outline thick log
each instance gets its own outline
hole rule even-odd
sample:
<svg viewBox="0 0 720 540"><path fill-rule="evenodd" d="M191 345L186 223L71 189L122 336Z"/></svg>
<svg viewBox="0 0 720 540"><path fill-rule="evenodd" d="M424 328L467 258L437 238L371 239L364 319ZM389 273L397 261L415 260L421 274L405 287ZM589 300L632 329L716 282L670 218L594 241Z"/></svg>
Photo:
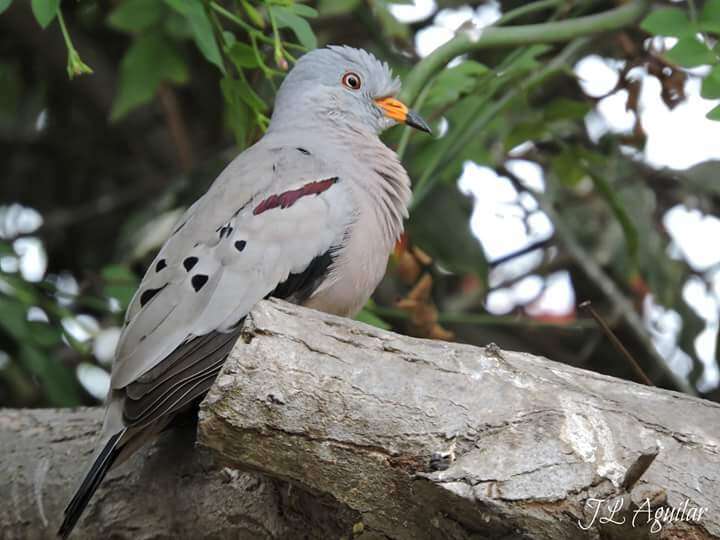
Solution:
<svg viewBox="0 0 720 540"><path fill-rule="evenodd" d="M96 494L72 538L154 539L169 538L255 539L296 538L297 530L308 530L314 537L322 538L338 529L337 521L345 514L336 515L335 507L320 498L307 498L302 491L255 473L240 473L235 470L214 466L212 455L194 445L195 430L193 425L165 434L162 439L110 473ZM102 416L101 409L0 411L0 491L4 499L0 509L0 538L18 540L53 539L62 518L62 512L89 463Z"/></svg>
<svg viewBox="0 0 720 540"><path fill-rule="evenodd" d="M112 472L92 503L76 537L151 538L537 538L720 538L720 408L717 404L576 369L527 354L410 338L276 301L261 302L247 319L245 330L199 413L198 448L191 444L192 428L168 437ZM0 417L0 491L7 496L0 513L2 538L50 538L64 505L85 465L99 418L98 411L78 411L3 411Z"/></svg>

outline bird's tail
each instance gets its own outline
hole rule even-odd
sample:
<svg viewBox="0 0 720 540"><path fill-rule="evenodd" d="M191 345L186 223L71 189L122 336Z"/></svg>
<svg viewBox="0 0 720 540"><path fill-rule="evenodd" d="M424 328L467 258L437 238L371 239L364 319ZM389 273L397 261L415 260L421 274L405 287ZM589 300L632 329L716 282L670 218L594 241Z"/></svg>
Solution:
<svg viewBox="0 0 720 540"><path fill-rule="evenodd" d="M96 458L75 494L65 510L63 523L58 531L58 536L65 540L73 530L92 496L111 467L118 457L122 448L119 443L126 430L124 430L111 436Z"/></svg>

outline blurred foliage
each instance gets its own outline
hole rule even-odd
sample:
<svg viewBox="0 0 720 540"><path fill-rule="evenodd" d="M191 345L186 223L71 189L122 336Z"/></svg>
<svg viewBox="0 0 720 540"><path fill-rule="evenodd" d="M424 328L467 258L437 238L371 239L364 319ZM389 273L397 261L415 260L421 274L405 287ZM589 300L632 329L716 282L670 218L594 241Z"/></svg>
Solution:
<svg viewBox="0 0 720 540"><path fill-rule="evenodd" d="M413 39L433 19L405 25L394 18L388 2L263 0L131 0L70 3L57 0L0 0L0 150L3 154L0 223L0 404L13 406L70 405L95 402L97 395L82 377L82 366L95 365L107 372L110 355L100 347L112 329L116 333L142 273L182 210L198 197L232 156L259 138L268 126L274 94L284 74L304 51L326 43L344 43L372 50L404 78L418 64ZM637 318L646 315L647 296L682 319L676 348L691 359L690 385L697 386L705 370L693 343L706 326L681 293L688 280L699 277L709 290L714 269L699 271L671 252L672 243L662 218L675 205L688 205L710 215L719 213L718 163L683 172L651 169L639 159L646 140L638 109L639 85L629 72L638 66L659 80L663 98L670 109L683 101L687 78L702 77L702 97L720 99L720 0L709 0L691 8L658 4L634 27L565 44L540 43L476 51L462 56L428 80L414 104L441 135L433 139L399 128L385 134L386 143L397 149L414 180L414 197L407 237L394 256L386 280L358 318L370 324L427 337L447 338L524 350L621 377L634 377L594 325L573 310L558 317L533 309L535 297L502 316L489 314L484 305L489 293L509 290L524 277L569 273L578 301L590 299L657 384L680 389L649 344L650 326L639 332L623 302L628 302ZM540 215L550 216L555 233L522 252L490 261L469 225L477 202L456 187L468 160L501 173L526 201L521 219L526 226ZM591 139L584 123L600 99L583 93L571 68L579 59L593 53L621 64L614 94L624 91L636 122L632 132ZM532 25L596 14L615 8L615 2L578 1L503 2L500 23ZM39 276L26 272L28 240L39 242L48 262ZM529 186L511 165L521 159L542 169L545 187ZM23 228L17 202L39 211L43 221ZM652 35L678 38L670 49L656 43ZM707 115L720 121L720 105ZM689 69L708 65L702 76Z"/></svg>
<svg viewBox="0 0 720 540"><path fill-rule="evenodd" d="M702 82L702 96L706 99L720 99L720 43L716 40L720 32L720 0L707 0L698 15L692 8L689 12L680 8L668 7L655 10L644 19L640 27L654 35L675 37L678 41L663 55L669 62L685 68L691 68L708 65L711 69ZM708 112L708 118L720 121L720 104ZM704 33L715 35L714 41L708 40Z"/></svg>

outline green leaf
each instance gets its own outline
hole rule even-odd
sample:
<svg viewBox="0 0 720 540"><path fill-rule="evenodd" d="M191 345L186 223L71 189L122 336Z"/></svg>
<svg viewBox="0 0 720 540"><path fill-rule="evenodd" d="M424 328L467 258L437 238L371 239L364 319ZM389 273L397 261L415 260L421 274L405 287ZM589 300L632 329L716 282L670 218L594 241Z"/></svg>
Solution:
<svg viewBox="0 0 720 540"><path fill-rule="evenodd" d="M101 270L101 276L104 281L137 283L137 276L127 267L123 265L108 265Z"/></svg>
<svg viewBox="0 0 720 540"><path fill-rule="evenodd" d="M227 76L220 81L220 86L225 102L225 121L232 131L237 145L240 149L245 147L248 139L248 129L252 124L249 107L242 100L236 79Z"/></svg>
<svg viewBox="0 0 720 540"><path fill-rule="evenodd" d="M1 14L6 10L8 9L12 2L12 0L0 0L0 14Z"/></svg>
<svg viewBox="0 0 720 540"><path fill-rule="evenodd" d="M168 13L163 22L163 29L168 36L178 40L193 39L193 32L190 26L188 19L176 11L173 10Z"/></svg>
<svg viewBox="0 0 720 540"><path fill-rule="evenodd" d="M310 6L303 4L293 4L289 7L295 14L301 17L308 18L316 18L318 15L318 11Z"/></svg>
<svg viewBox="0 0 720 540"><path fill-rule="evenodd" d="M502 125L507 129L504 147L509 150L526 141L541 142L562 134L578 133L578 121L582 121L592 107L588 102L580 101L561 97L550 102L540 110L533 109L526 104L518 102L517 106L509 106ZM559 166L564 169L564 164Z"/></svg>
<svg viewBox="0 0 720 540"><path fill-rule="evenodd" d="M472 199L460 192L456 184L437 184L432 190L412 212L408 226L410 238L420 247L432 256L442 267L457 273L472 273L479 276L484 284L487 284L488 264L482 246L471 230L470 223L473 207Z"/></svg>
<svg viewBox="0 0 720 540"><path fill-rule="evenodd" d="M107 21L110 26L116 29L127 32L138 32L146 29L161 21L162 17L165 12L164 5L156 0L125 0L116 7L109 16Z"/></svg>
<svg viewBox="0 0 720 540"><path fill-rule="evenodd" d="M561 97L554 100L545 106L542 111L546 122L550 123L552 122L568 120L583 120L593 107L587 102L579 101Z"/></svg>
<svg viewBox="0 0 720 540"><path fill-rule="evenodd" d="M705 78L702 83L701 96L706 99L716 99L720 98L720 64L716 64Z"/></svg>
<svg viewBox="0 0 720 540"><path fill-rule="evenodd" d="M236 42L237 41L235 35L231 32L227 31L223 31L222 33L223 39L223 44L226 49L232 47Z"/></svg>
<svg viewBox="0 0 720 540"><path fill-rule="evenodd" d="M195 41L197 46L208 61L216 65L222 73L225 73L225 68L215 36L213 32L212 25L204 10L201 5L190 21Z"/></svg>
<svg viewBox="0 0 720 540"><path fill-rule="evenodd" d="M713 33L720 34L720 0L707 0L704 5L701 13L698 19L698 25L700 30Z"/></svg>
<svg viewBox="0 0 720 540"><path fill-rule="evenodd" d="M243 74L241 72L240 76L237 80L237 88L241 99L254 110L261 112L267 110L267 105L252 88L245 79Z"/></svg>
<svg viewBox="0 0 720 540"><path fill-rule="evenodd" d="M111 112L111 120L115 121L121 118L133 109L150 101L154 96L160 84L165 81L181 84L188 80L188 70L183 60L171 42L158 33L153 33L137 37L126 53L121 63L119 88Z"/></svg>
<svg viewBox="0 0 720 540"><path fill-rule="evenodd" d="M255 51L252 47L242 42L237 41L227 51L228 55L234 64L238 69L247 68L255 68L259 65Z"/></svg>
<svg viewBox="0 0 720 540"><path fill-rule="evenodd" d="M589 163L586 167L586 171L590 176L593 182L595 188L606 201L622 229L624 235L631 266L633 271L635 271L637 262L639 243L639 236L637 228L634 223L629 214L623 200L603 176L597 173L598 167L593 167L592 162L605 161L605 156L598 156L597 154L586 151L584 155L592 154L593 157L585 160Z"/></svg>
<svg viewBox="0 0 720 540"><path fill-rule="evenodd" d="M265 28L265 21L261 14L259 13L257 9L252 6L249 2L245 0L241 0L242 7L246 12L249 18L257 27L261 28Z"/></svg>
<svg viewBox="0 0 720 540"><path fill-rule="evenodd" d="M684 185L687 185L687 192L701 194L701 196L711 196L720 197L720 182L716 182L720 175L720 160L716 160L711 159L697 164L683 171L678 171L679 176L682 178Z"/></svg>
<svg viewBox="0 0 720 540"><path fill-rule="evenodd" d="M690 23L684 10L677 8L662 8L653 11L641 22L640 27L647 32L655 35L672 36L678 36L686 32Z"/></svg>
<svg viewBox="0 0 720 540"><path fill-rule="evenodd" d="M101 270L101 276L105 283L103 290L105 296L117 299L124 309L128 306L138 286L138 277L128 268L122 265L109 265Z"/></svg>
<svg viewBox="0 0 720 540"><path fill-rule="evenodd" d="M38 23L42 28L46 28L54 19L57 15L59 8L60 0L32 0L31 5L32 11Z"/></svg>
<svg viewBox="0 0 720 540"><path fill-rule="evenodd" d="M16 61L11 63L0 62L0 122L4 122L8 125L12 125L21 114L21 110L20 103L27 99L26 91L24 88L24 79L21 74L20 63ZM6 253L12 254L13 250L9 245L0 243L1 246L5 245L7 249ZM0 254L4 248L0 247Z"/></svg>
<svg viewBox="0 0 720 540"><path fill-rule="evenodd" d="M106 285L103 289L103 294L108 298L112 298L118 301L123 312L129 305L136 291L136 288L128 285Z"/></svg>
<svg viewBox="0 0 720 540"><path fill-rule="evenodd" d="M46 355L38 348L28 345L23 345L20 349L19 358L24 367L39 379L47 395L50 405L64 407L78 405L81 401L77 383L72 372L55 359Z"/></svg>
<svg viewBox="0 0 720 540"><path fill-rule="evenodd" d="M26 340L29 334L29 330L26 318L27 316L27 307L13 299L0 296L0 329L4 329L9 336L20 342Z"/></svg>
<svg viewBox="0 0 720 540"><path fill-rule="evenodd" d="M61 339L62 333L60 329L46 322L40 321L29 321L27 324L32 341L41 347L48 348L61 343Z"/></svg>
<svg viewBox="0 0 720 540"><path fill-rule="evenodd" d="M301 45L310 50L317 48L317 40L308 22L290 9L276 6L271 6L270 8L280 28L290 28L295 34Z"/></svg>
<svg viewBox="0 0 720 540"><path fill-rule="evenodd" d="M551 159L551 163L552 169L563 184L570 187L577 185L586 175L585 171L576 153L569 148L564 148L561 153Z"/></svg>
<svg viewBox="0 0 720 540"><path fill-rule="evenodd" d="M449 68L442 71L435 80L430 93L426 101L427 107L439 107L456 101L462 96L472 91L478 83L478 78L483 75L489 72L488 68L482 64L471 60L468 60L455 67Z"/></svg>
<svg viewBox="0 0 720 540"><path fill-rule="evenodd" d="M713 109L707 113L706 117L711 120L720 121L720 104Z"/></svg>
<svg viewBox="0 0 720 540"><path fill-rule="evenodd" d="M678 284L678 286L673 288L676 292L672 303L666 305L677 312L680 316L682 321L682 329L678 341L678 345L685 351L692 355L695 350L695 342L701 333L705 330L706 322L682 297L682 284ZM696 367L700 368L692 371L689 378L693 381L693 374L695 374L694 384L696 385L703 371L701 364Z"/></svg>
<svg viewBox="0 0 720 540"><path fill-rule="evenodd" d="M708 64L713 64L716 60L712 51L693 34L684 34L678 41L674 47L665 53L666 58L670 61L683 67L690 68Z"/></svg>
<svg viewBox="0 0 720 540"><path fill-rule="evenodd" d="M9 275L6 274L1 277L12 289L13 301L17 301L24 305L27 308L38 303L38 288L33 284L28 282L21 278L19 274Z"/></svg>
<svg viewBox="0 0 720 540"><path fill-rule="evenodd" d="M201 0L165 0L171 7L186 17L190 24L195 42L199 49L208 61L216 65L222 73L225 73L225 68L215 36L212 24L205 10Z"/></svg>
<svg viewBox="0 0 720 540"><path fill-rule="evenodd" d="M522 49L518 56L511 62L505 68L499 75L507 80L518 79L525 76L530 72L541 66L541 62L538 58L553 48L551 46L543 44L536 44Z"/></svg>
<svg viewBox="0 0 720 540"><path fill-rule="evenodd" d="M361 2L361 0L319 0L317 5L318 7L318 11L324 14L324 16L329 17L348 14L355 10Z"/></svg>
<svg viewBox="0 0 720 540"><path fill-rule="evenodd" d="M379 317L364 307L360 312L356 315L355 320L377 327L386 330L390 330L391 326Z"/></svg>
<svg viewBox="0 0 720 540"><path fill-rule="evenodd" d="M507 136L504 147L509 151L524 142L529 141L541 142L549 137L548 124L543 118L535 118L518 124L512 127Z"/></svg>

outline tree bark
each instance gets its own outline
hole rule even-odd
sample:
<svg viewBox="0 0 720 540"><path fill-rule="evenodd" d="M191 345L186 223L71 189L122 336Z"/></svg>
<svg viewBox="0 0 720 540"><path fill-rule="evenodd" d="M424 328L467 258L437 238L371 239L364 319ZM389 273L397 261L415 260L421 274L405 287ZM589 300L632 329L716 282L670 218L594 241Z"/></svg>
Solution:
<svg viewBox="0 0 720 540"><path fill-rule="evenodd" d="M720 538L720 406L714 403L592 373L521 353L410 338L277 301L259 303L246 320L245 330L199 412L196 447L192 443L194 428L175 430L112 472L97 493L77 531L76 538L354 538L373 539L474 538ZM0 413L0 491L6 498L0 509L0 538L52 538L64 506L87 464L102 412L88 409L72 411L29 410ZM647 521L649 509L660 514L659 522Z"/></svg>

